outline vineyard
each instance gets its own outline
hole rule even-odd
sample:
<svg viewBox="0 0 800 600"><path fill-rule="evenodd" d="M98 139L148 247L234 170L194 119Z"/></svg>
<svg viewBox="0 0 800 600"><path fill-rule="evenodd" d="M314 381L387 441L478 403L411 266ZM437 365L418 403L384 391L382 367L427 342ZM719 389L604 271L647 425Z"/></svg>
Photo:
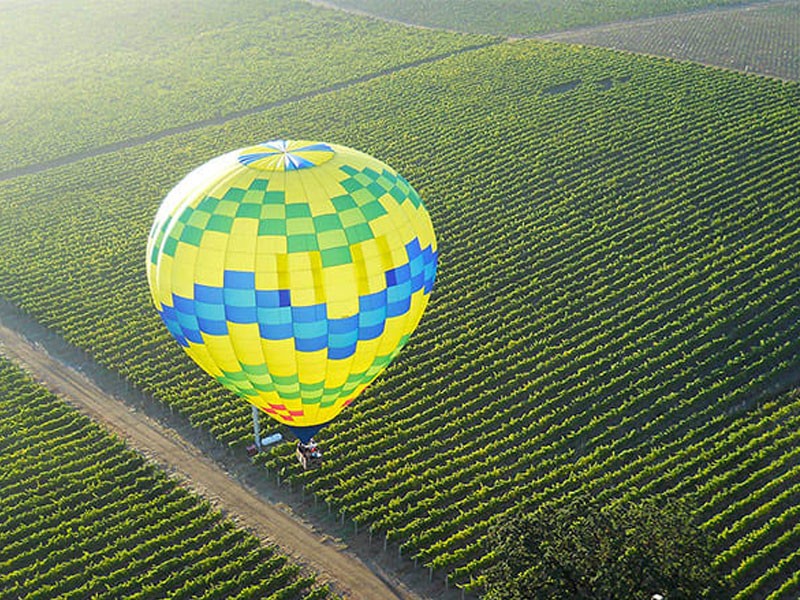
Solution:
<svg viewBox="0 0 800 600"><path fill-rule="evenodd" d="M431 304L418 332L388 371L319 438L329 450L323 472L299 474L287 445L264 458L266 470L286 473L347 519L458 586L480 589L482 567L495 558L482 544L488 529L509 514L583 490L609 501L667 492L693 500L739 598L790 599L800 593L800 522L796 498L800 492L799 395L785 392L800 385L800 168L800 89L799 85L605 50L530 41L492 45L212 126L0 183L0 294L223 442L241 446L249 437L249 408L197 372L172 341L150 305L144 273L144 244L157 204L190 168L226 150L276 136L326 140L362 149L396 166L425 198L439 236L440 269Z"/></svg>
<svg viewBox="0 0 800 600"><path fill-rule="evenodd" d="M222 3L212 0L155 7L147 0L51 1L3 5L0 16L4 60L0 64L0 90L4 144L0 165L2 171L202 120L218 119L235 112L290 98L387 69L487 42L488 38L414 30L374 20L353 20L336 11L321 11L301 2L248 0Z"/></svg>
<svg viewBox="0 0 800 600"><path fill-rule="evenodd" d="M586 44L698 62L737 70L774 76L797 81L800 77L800 2L785 2L736 10L680 16L648 22L613 25L546 36L550 39L570 43Z"/></svg>
<svg viewBox="0 0 800 600"><path fill-rule="evenodd" d="M573 0L566 2L559 0L438 0L434 3L427 0L405 0L401 2L390 0L332 0L326 3L349 9L354 9L384 18L443 29L520 36L614 22L727 6L743 5L742 0L622 0L611 2L600 2L589 0Z"/></svg>
<svg viewBox="0 0 800 600"><path fill-rule="evenodd" d="M0 482L0 598L151 598L156 597L310 599L331 598L326 587L319 587L295 565L225 519L205 502L183 489L107 433L35 383L5 360L0 358L0 455L3 465Z"/></svg>

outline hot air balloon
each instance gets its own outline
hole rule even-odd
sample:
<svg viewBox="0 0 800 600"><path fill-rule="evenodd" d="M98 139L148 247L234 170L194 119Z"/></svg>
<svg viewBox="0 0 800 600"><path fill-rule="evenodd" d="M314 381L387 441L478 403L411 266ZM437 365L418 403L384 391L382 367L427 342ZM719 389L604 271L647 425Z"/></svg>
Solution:
<svg viewBox="0 0 800 600"><path fill-rule="evenodd" d="M420 320L431 293L437 269L437 246L431 220L422 200L404 178L383 162L351 148L318 142L276 140L224 154L191 171L166 197L158 210L147 243L147 276L153 300L165 326L188 355L218 382L292 430L305 449L313 443L312 436L329 423L380 374L404 346Z"/></svg>

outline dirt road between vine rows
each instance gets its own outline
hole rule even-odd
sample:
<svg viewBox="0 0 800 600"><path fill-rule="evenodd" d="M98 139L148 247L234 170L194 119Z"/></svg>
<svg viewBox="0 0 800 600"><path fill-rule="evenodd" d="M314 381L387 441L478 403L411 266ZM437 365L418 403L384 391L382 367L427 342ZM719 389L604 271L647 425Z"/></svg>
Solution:
<svg viewBox="0 0 800 600"><path fill-rule="evenodd" d="M31 341L0 321L0 352L27 370L34 378L84 413L124 439L133 447L163 468L182 479L190 487L210 500L226 514L267 542L275 544L295 560L318 574L320 580L329 582L332 588L344 598L367 600L416 599L420 597L374 565L370 567L336 541L314 530L313 526L270 502L235 475L230 473L177 433L104 391L84 374L49 354L40 343Z"/></svg>

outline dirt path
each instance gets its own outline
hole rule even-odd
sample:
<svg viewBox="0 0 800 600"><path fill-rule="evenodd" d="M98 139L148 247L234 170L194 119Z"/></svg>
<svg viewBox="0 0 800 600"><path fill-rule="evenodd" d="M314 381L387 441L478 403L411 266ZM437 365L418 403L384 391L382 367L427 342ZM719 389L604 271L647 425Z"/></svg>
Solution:
<svg viewBox="0 0 800 600"><path fill-rule="evenodd" d="M376 565L367 565L338 542L316 532L312 526L291 513L276 506L252 489L236 475L232 475L173 430L167 428L103 390L85 375L50 355L40 343L30 341L0 320L0 352L24 367L39 381L90 417L126 440L130 445L167 470L183 479L189 487L209 498L219 508L264 540L277 545L287 554L319 574L322 581L328 581L336 591L345 598L368 600L399 599L409 600L420 598L398 582L393 580Z"/></svg>
<svg viewBox="0 0 800 600"><path fill-rule="evenodd" d="M476 35L476 32L468 32L461 30L437 26L431 26L409 21L389 17L356 8L342 6L333 1L325 0L306 0L309 4L326 9L342 12L361 17L364 17L392 24L396 24L423 30L449 32L447 33ZM477 34L484 35L495 36L500 34Z"/></svg>
<svg viewBox="0 0 800 600"><path fill-rule="evenodd" d="M614 30L620 28L636 26L684 17L693 17L709 13L733 12L773 5L790 4L797 0L754 0L736 5L701 7L680 12L670 13L648 17L634 17L626 20L606 22L594 25L587 25L563 30L506 36L506 40L542 39L559 41L562 37L567 38L576 34L600 30ZM366 10L343 6L332 0L305 0L310 4L331 10L335 10L362 17L366 17L386 22L420 29L446 32L460 34L474 34L494 36L499 36L504 34L461 30L423 24L394 18L370 12Z"/></svg>
<svg viewBox="0 0 800 600"><path fill-rule="evenodd" d="M540 39L554 41L575 42L574 37L584 34L596 32L608 32L634 28L664 22L691 19L710 14L737 13L743 11L757 10L778 5L788 5L797 0L758 0L737 5L721 6L713 6L649 17L634 18L629 20L603 23L595 25L590 25L551 32L533 34L510 38L511 39Z"/></svg>

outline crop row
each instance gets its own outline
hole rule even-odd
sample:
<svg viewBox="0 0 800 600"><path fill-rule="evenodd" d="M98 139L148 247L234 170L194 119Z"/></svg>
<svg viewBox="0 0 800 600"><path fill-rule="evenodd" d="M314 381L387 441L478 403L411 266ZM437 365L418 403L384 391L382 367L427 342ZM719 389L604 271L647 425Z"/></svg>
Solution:
<svg viewBox="0 0 800 600"><path fill-rule="evenodd" d="M739 10L683 15L668 19L572 32L552 36L560 41L593 45L704 63L749 72L800 80L800 57L796 51L800 44L800 29L796 26L800 15L800 7L795 3L771 3L759 7L749 6Z"/></svg>
<svg viewBox="0 0 800 600"><path fill-rule="evenodd" d="M14 7L0 16L5 46L0 89L4 111L4 146L0 162L0 171L30 165L106 145L144 137L165 129L219 119L247 109L285 100L371 74L487 42L489 38L407 28L373 19L360 18L314 7L299 0L199 1L187 12L139 0L121 3L93 3L76 10L70 1L55 6L29 5Z"/></svg>
<svg viewBox="0 0 800 600"><path fill-rule="evenodd" d="M4 359L0 359L0 453L4 467L0 477L0 598L162 597L176 595L210 598L264 598L277 593L282 598L324 598L330 595L291 563L221 517L209 504L189 494L118 441L38 386Z"/></svg>
<svg viewBox="0 0 800 600"><path fill-rule="evenodd" d="M794 396L771 397L795 384L800 360L800 274L800 206L797 201L799 86L603 51L521 42L489 48L266 112L206 133L179 136L97 160L1 184L11 203L0 208L0 244L7 259L0 267L0 290L8 298L141 388L181 411L228 444L248 438L247 406L214 388L173 345L149 306L143 271L144 242L156 204L183 172L170 158L192 145L194 156L207 156L221 134L235 147L251 142L252 131L290 131L294 137L325 139L363 148L397 167L426 198L440 241L441 268L429 309L411 343L378 381L320 437L329 449L324 471L291 476L338 511L460 585L479 586L481 570L494 556L483 547L487 530L507 517L583 488L609 501L669 492L695 500L708 533L719 538L719 558L739 591L757 585L791 596L791 571L793 548L780 529L793 515L788 497L798 489L794 435L775 417L796 404ZM288 444L264 458L268 469L285 473L294 469ZM563 94L542 93L565 80L582 82ZM57 213L64 227L44 236L51 213ZM608 79L615 83L607 90L593 83ZM776 491L774 503L761 489ZM113 184L103 174L119 172Z"/></svg>
<svg viewBox="0 0 800 600"><path fill-rule="evenodd" d="M505 138L497 156L486 149L486 137L464 135L480 152L464 141L451 147L476 160L475 173L488 177L480 161L493 161L491 196L468 199L438 219L463 240L477 234L463 252L457 243L458 263L448 265L446 248L435 299L411 358L372 389L377 401L362 409L342 437L358 440L325 476L314 475L305 482L357 521L402 542L403 549L434 566L457 570L462 578L480 573L481 559L469 565L469 557L486 556L478 540L492 523L536 503L560 497L580 482L601 492L609 480L624 490L626 466L632 455L701 427L708 420L734 419L773 383L794 375L798 361L797 299L798 209L791 194L797 176L787 167L798 160L798 146L783 118L797 119L797 111L785 105L758 117L774 124L775 154L766 149L766 138L753 135L753 96L744 93L736 105L723 77L716 91L705 87L668 120L651 119L626 139L624 126L610 127L585 111L561 114L564 129L577 120L582 131L600 130L616 140L589 140L598 147L585 153L579 141L554 152L526 130ZM578 189L513 193L517 177L501 175L505 165L523 170L526 157L503 155L504 149L547 148L546 164L559 164L560 185ZM566 197L579 209L566 212L548 201ZM713 137L707 128L721 112L727 115ZM455 114L472 123L475 103ZM532 112L527 120L548 123L548 113ZM458 157L444 155L440 162L451 169ZM517 103L515 126L527 119ZM457 124L438 121L437 134ZM458 197L458 192L442 190L442 197ZM716 94L724 106L708 102Z"/></svg>

